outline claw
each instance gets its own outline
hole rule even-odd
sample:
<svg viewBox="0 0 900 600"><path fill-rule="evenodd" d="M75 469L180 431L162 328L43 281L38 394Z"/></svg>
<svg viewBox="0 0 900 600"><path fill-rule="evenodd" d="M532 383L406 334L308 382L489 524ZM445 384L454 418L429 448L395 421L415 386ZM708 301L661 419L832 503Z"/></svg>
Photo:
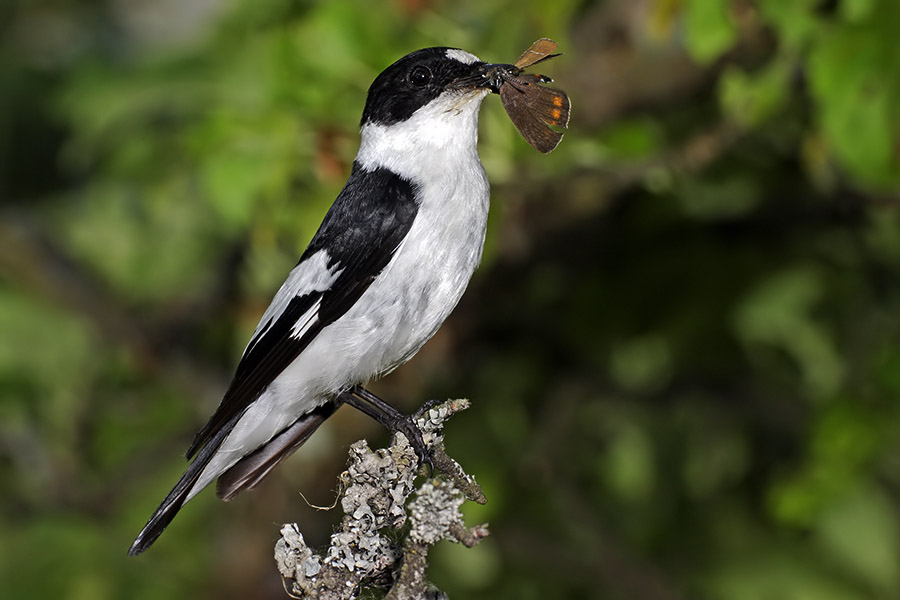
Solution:
<svg viewBox="0 0 900 600"><path fill-rule="evenodd" d="M434 476L435 469L432 457L432 448L425 443L421 431L415 421L419 415L419 411L415 415L409 416L404 416L396 421L393 427L394 431L402 432L409 442L410 445L416 454L420 465L427 464L430 471L430 477Z"/></svg>
<svg viewBox="0 0 900 600"><path fill-rule="evenodd" d="M428 400L414 413L413 418L417 419L429 411L433 408L441 404L442 402L441 400L434 398Z"/></svg>

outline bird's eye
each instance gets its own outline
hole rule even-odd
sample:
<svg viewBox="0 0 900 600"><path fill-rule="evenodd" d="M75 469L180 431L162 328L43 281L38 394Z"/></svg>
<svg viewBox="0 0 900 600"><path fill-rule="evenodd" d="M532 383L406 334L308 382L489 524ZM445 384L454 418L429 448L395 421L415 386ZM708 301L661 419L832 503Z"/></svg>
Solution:
<svg viewBox="0 0 900 600"><path fill-rule="evenodd" d="M414 85L421 87L426 85L432 80L432 73L427 67L419 65L413 68L410 73L409 78Z"/></svg>

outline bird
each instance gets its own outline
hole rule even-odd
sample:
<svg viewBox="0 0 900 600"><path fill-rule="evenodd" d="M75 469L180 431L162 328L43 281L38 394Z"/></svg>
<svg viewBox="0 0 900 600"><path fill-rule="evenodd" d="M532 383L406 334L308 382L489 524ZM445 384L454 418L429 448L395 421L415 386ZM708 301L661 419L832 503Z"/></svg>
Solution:
<svg viewBox="0 0 900 600"><path fill-rule="evenodd" d="M506 76L519 71L512 65L487 63L459 48L431 47L409 53L380 72L368 90L360 124L360 145L347 180L307 247L262 316L236 367L235 374L217 409L195 437L185 455L192 461L136 538L127 552L134 557L152 545L188 501L216 479L218 497L227 500L252 487L302 444L341 404L350 404L373 417L392 430L406 433L422 462L429 457L413 420L363 387L409 360L436 332L459 301L481 259L489 209L489 182L477 151L479 108L487 95L498 92Z"/></svg>

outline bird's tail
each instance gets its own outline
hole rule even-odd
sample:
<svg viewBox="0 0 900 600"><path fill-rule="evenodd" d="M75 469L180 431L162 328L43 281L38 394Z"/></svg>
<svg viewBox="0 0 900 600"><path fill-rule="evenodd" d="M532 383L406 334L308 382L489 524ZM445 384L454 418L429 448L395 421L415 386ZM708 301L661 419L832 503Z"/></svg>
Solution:
<svg viewBox="0 0 900 600"><path fill-rule="evenodd" d="M326 403L303 416L252 453L242 458L220 475L217 484L217 496L224 500L229 500L245 489L251 489L260 481L279 463L301 446L310 436L338 407L339 403L333 401ZM194 460L153 514L133 543L128 552L129 556L136 556L149 548L162 533L191 496L206 468L242 414L238 414L215 434L199 452ZM204 480L209 481L208 475Z"/></svg>
<svg viewBox="0 0 900 600"><path fill-rule="evenodd" d="M218 478L216 489L217 496L224 501L230 500L242 491L252 489L278 464L299 448L323 422L335 412L339 404L333 401L320 406L302 417L262 446L233 465Z"/></svg>
<svg viewBox="0 0 900 600"><path fill-rule="evenodd" d="M184 473L147 522L132 544L128 552L128 556L135 556L143 552L152 545L174 518L185 503L204 470L236 423L242 415L242 413L235 416L210 439L200 451Z"/></svg>

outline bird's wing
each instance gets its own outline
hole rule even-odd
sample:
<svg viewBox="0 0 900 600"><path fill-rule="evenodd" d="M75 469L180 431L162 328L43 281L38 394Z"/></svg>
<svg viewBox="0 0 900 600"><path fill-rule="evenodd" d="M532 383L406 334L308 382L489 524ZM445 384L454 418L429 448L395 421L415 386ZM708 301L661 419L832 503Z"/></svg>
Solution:
<svg viewBox="0 0 900 600"><path fill-rule="evenodd" d="M223 426L233 427L237 420L233 417L243 413L278 375L298 357L322 329L338 319L350 309L385 267L408 232L417 212L415 184L386 169L366 170L355 163L350 178L332 206L310 244L263 316L238 365L235 376L216 411L196 436L187 452L188 459L212 439Z"/></svg>
<svg viewBox="0 0 900 600"><path fill-rule="evenodd" d="M284 430L253 452L245 456L218 477L215 494L222 500L229 501L242 491L253 488L273 469L304 443L326 419L330 417L338 407L337 402L328 402L305 414Z"/></svg>

